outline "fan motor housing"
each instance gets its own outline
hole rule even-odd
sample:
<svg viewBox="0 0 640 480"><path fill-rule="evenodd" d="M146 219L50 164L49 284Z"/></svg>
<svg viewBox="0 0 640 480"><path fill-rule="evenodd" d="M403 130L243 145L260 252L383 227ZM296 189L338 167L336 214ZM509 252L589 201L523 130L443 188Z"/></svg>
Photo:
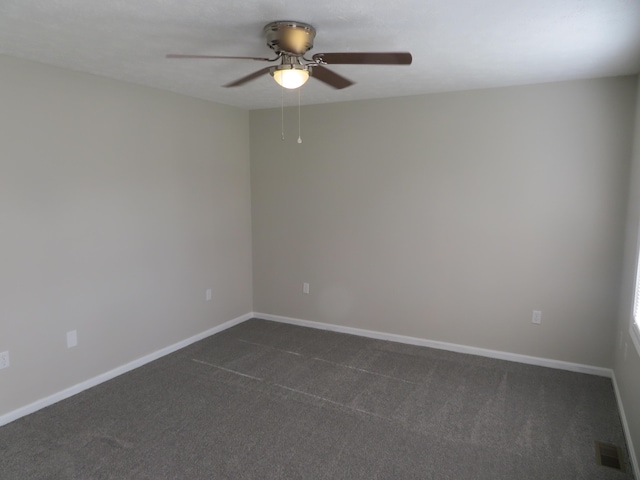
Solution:
<svg viewBox="0 0 640 480"><path fill-rule="evenodd" d="M313 47L313 43L316 33L315 28L308 24L295 21L276 21L265 25L264 30L267 42L267 45L277 53L298 56L302 56Z"/></svg>

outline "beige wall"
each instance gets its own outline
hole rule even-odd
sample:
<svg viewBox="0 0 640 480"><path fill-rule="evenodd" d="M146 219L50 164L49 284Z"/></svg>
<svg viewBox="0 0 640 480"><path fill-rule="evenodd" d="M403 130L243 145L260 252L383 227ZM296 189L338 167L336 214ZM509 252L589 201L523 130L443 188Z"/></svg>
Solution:
<svg viewBox="0 0 640 480"><path fill-rule="evenodd" d="M627 188L636 85L634 77L615 78L306 107L302 109L303 145L297 145L297 110L286 109L286 141L280 141L280 110L251 111L254 311L596 366L611 367L619 293ZM530 323L533 309L542 310L542 326ZM302 282L310 282L311 294L302 295Z"/></svg>
<svg viewBox="0 0 640 480"><path fill-rule="evenodd" d="M640 222L640 93L636 102L635 139L632 159L631 184L629 198L627 219L624 264L619 314L619 330L616 344L614 362L614 372L628 427L635 450L636 460L640 460L640 357L630 335L630 323L632 315L633 295L638 237ZM636 476L640 475L640 471L636 470Z"/></svg>
<svg viewBox="0 0 640 480"><path fill-rule="evenodd" d="M1 415L251 311L251 239L248 112L155 90L0 56L0 351L10 350L11 367L0 371L0 411ZM66 348L66 331L78 330L79 347ZM213 289L213 301L205 302L205 289Z"/></svg>

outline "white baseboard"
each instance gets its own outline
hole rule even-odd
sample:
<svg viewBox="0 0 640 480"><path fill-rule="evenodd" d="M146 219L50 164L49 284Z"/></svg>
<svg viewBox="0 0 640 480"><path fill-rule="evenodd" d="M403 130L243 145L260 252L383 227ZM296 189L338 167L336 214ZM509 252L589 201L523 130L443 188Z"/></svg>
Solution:
<svg viewBox="0 0 640 480"><path fill-rule="evenodd" d="M619 411L627 445L627 448L635 477L636 479L640 474L640 469L637 456L636 455L631 436L629 432L629 427L625 413L618 386L615 374L615 371L612 376L612 381Z"/></svg>
<svg viewBox="0 0 640 480"><path fill-rule="evenodd" d="M611 369L523 355L468 346L362 329L255 312L251 312L226 322L201 333L140 358L20 408L0 416L0 427L13 421L51 405L148 363L210 336L239 324L252 318L256 318L307 327L351 334L372 338L457 352L559 369L608 377L612 379L614 390L620 413L631 462L636 475L640 475L640 469L631 438L615 375Z"/></svg>
<svg viewBox="0 0 640 480"><path fill-rule="evenodd" d="M481 356L583 373L613 378L612 370L604 368L561 361L523 355L419 338L337 325L255 312L250 312L184 340L159 350L121 366L10 412L0 416L0 426L7 424L17 419L88 389L178 350L207 337L213 335L252 318L256 318L319 329L327 330L402 343L428 347Z"/></svg>
<svg viewBox="0 0 640 480"><path fill-rule="evenodd" d="M227 329L254 317L253 313L248 313L186 339L142 357L61 391L36 401L32 403L0 416L0 426L5 425L17 419L37 411L118 376L178 350L198 341Z"/></svg>
<svg viewBox="0 0 640 480"><path fill-rule="evenodd" d="M611 369L531 356L450 343L388 333L343 326L338 325L254 312L255 318L308 327L351 334L378 339L457 352L516 362L589 374L611 378L613 374Z"/></svg>

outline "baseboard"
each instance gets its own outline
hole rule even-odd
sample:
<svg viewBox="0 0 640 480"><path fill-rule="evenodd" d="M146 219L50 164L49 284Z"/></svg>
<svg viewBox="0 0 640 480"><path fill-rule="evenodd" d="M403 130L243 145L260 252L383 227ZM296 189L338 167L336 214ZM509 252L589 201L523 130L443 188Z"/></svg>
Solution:
<svg viewBox="0 0 640 480"><path fill-rule="evenodd" d="M37 411L155 360L203 339L241 323L252 318L257 318L290 324L357 335L366 337L440 349L541 366L613 378L619 403L619 397L612 370L604 368L542 358L480 348L375 331L299 319L256 312L251 312L226 322L201 333L140 358L20 408L0 416L0 427L17 419ZM625 423L625 432L630 449L630 440ZM638 472L637 461L633 456L634 467Z"/></svg>
<svg viewBox="0 0 640 480"><path fill-rule="evenodd" d="M611 378L613 373L611 369L568 362L487 349L419 338L343 326L338 325L254 312L255 318L308 327L357 335L372 338L451 351L528 364L589 374Z"/></svg>
<svg viewBox="0 0 640 480"><path fill-rule="evenodd" d="M142 357L61 391L36 401L32 403L0 416L0 427L13 421L51 405L118 376L142 366L150 362L174 352L191 344L227 329L254 317L254 313L248 313L186 339Z"/></svg>
<svg viewBox="0 0 640 480"><path fill-rule="evenodd" d="M613 371L612 377L612 381L619 411L627 445L627 448L635 477L637 479L640 475L640 468L631 437L629 427L625 413L615 374Z"/></svg>

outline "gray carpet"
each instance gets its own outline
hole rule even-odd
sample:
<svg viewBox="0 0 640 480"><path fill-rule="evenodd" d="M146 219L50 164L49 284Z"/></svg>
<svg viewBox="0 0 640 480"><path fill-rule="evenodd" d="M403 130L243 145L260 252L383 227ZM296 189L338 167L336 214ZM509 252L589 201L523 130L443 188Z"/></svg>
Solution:
<svg viewBox="0 0 640 480"><path fill-rule="evenodd" d="M0 428L0 478L5 479L252 479L563 479L632 479L622 430L610 379L258 320L250 320L145 366ZM596 464L594 441L616 444L622 448L626 473Z"/></svg>

